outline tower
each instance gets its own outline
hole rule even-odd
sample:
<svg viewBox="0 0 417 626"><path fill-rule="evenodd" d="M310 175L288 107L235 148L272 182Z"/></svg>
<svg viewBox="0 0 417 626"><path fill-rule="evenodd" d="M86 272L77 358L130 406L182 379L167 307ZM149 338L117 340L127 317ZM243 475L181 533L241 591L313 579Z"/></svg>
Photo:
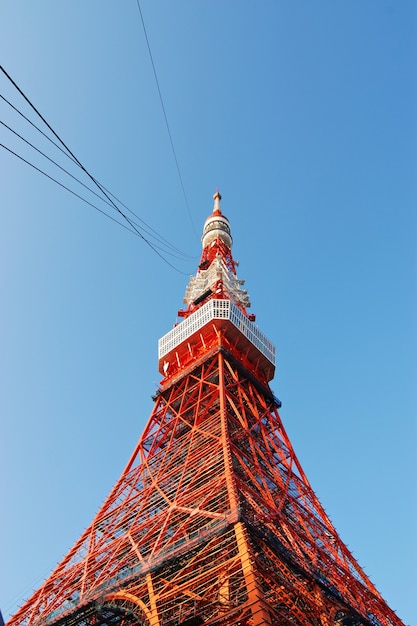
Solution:
<svg viewBox="0 0 417 626"><path fill-rule="evenodd" d="M310 486L283 427L278 411L281 404L268 387L275 370L275 348L255 324L255 317L247 313L250 303L233 261L230 223L220 210L220 193L214 195L214 209L204 224L201 259L196 276L192 276L185 292L185 308L178 313L182 321L159 340L159 370L162 376L151 417L124 471L93 521L52 574L11 619L8 626L193 626L200 624L254 626L401 626L402 622L388 606L342 542Z"/></svg>

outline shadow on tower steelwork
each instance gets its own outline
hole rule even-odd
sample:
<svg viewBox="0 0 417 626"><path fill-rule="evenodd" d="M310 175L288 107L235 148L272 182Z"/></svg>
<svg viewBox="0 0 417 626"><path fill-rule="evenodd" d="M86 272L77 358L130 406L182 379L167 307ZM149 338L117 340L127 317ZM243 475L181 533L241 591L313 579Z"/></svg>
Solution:
<svg viewBox="0 0 417 626"><path fill-rule="evenodd" d="M184 299L186 308L178 313L183 320L159 341L159 370L163 376L149 421L123 473L93 521L53 573L9 621L8 626L169 626L225 625L258 626L264 625L301 626L399 626L403 623L388 606L342 542L311 487L297 459L278 414L280 403L268 387L275 371L275 349L248 314L249 298L236 274L229 221L221 212L219 192L214 195L214 210L205 222L202 240L202 256L196 276L191 277Z"/></svg>

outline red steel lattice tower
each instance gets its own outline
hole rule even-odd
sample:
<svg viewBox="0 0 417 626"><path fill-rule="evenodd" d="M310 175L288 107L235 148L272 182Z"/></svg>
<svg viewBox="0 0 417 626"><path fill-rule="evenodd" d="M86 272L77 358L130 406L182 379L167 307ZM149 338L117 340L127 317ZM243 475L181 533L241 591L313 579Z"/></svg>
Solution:
<svg viewBox="0 0 417 626"><path fill-rule="evenodd" d="M196 276L191 277L184 299L187 307L178 314L184 319L159 341L159 370L163 376L149 421L123 473L93 521L53 573L11 619L8 626L195 626L200 624L253 626L272 625L295 626L399 626L403 623L388 606L343 543L313 491L297 459L278 414L280 403L268 387L275 370L275 349L247 312L249 298L236 274L229 221L220 210L220 193L214 195L214 210L205 222L202 240L202 255Z"/></svg>

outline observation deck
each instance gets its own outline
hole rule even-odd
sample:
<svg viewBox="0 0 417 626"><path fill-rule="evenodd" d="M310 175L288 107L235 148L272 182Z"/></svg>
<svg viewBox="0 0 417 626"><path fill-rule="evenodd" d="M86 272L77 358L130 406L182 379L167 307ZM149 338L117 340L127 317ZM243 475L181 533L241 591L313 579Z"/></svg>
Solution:
<svg viewBox="0 0 417 626"><path fill-rule="evenodd" d="M247 367L255 368L263 373L267 382L272 379L275 371L275 347L253 322L252 323L233 302L227 299L211 299L176 326L159 340L158 345L159 369L160 373L168 377L178 372L178 370L189 365L191 361L200 357L217 342L227 349Z"/></svg>

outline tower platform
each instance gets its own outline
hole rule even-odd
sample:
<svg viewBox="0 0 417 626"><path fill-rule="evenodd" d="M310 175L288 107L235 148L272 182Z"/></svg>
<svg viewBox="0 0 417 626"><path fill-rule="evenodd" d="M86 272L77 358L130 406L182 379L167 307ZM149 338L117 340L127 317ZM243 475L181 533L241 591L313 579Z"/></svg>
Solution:
<svg viewBox="0 0 417 626"><path fill-rule="evenodd" d="M248 313L249 297L235 271L230 223L220 210L220 194L216 192L213 212L204 223L201 261L186 290L181 322L159 340L159 368L162 378L147 425L123 473L92 522L59 565L9 621L10 626L404 626L389 607L337 533L309 483L287 435L278 411L280 404L268 385L275 372L275 348L254 323L254 315Z"/></svg>

